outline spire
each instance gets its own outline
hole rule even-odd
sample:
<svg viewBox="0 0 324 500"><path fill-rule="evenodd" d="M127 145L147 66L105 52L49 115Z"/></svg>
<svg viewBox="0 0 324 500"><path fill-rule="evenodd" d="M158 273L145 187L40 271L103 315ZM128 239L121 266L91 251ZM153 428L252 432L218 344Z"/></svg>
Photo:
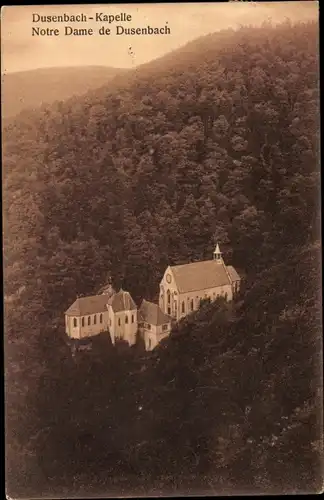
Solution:
<svg viewBox="0 0 324 500"><path fill-rule="evenodd" d="M216 247L213 253L213 259L217 261L218 263L222 263L222 251L221 253L219 245L217 242Z"/></svg>

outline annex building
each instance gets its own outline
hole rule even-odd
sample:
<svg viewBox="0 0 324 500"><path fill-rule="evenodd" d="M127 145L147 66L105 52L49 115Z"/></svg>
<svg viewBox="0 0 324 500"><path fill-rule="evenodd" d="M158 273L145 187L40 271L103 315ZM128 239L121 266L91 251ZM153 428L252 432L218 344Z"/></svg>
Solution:
<svg viewBox="0 0 324 500"><path fill-rule="evenodd" d="M117 341L123 341L131 345L135 345L137 338L138 331L143 338L146 350L151 350L155 348L158 343L170 333L171 329L171 317L163 313L157 304L143 300L139 310L129 292L121 289L118 293L113 293L110 297L105 294L77 298L65 313L65 330L68 337L74 339L83 339L91 337L103 332L108 332L114 345Z"/></svg>

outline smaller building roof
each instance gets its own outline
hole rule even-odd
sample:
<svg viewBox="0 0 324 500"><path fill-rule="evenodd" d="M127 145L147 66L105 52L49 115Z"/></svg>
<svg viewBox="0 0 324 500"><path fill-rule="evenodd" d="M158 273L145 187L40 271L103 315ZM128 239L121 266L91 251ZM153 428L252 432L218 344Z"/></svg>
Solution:
<svg viewBox="0 0 324 500"><path fill-rule="evenodd" d="M158 305L148 301L144 299L140 307L139 312L140 320L144 321L152 325L159 326L171 322L171 317L164 313L163 312Z"/></svg>
<svg viewBox="0 0 324 500"><path fill-rule="evenodd" d="M107 295L96 295L94 296L90 296L77 298L73 304L68 308L65 314L69 316L83 316L91 314L100 313L107 311Z"/></svg>
<svg viewBox="0 0 324 500"><path fill-rule="evenodd" d="M108 299L108 303L112 308L114 313L118 312L131 310L135 310L138 308L137 307L129 292L120 289L120 291Z"/></svg>
<svg viewBox="0 0 324 500"><path fill-rule="evenodd" d="M227 266L227 270L229 275L231 279L231 281L239 281L241 279L239 275L233 266Z"/></svg>

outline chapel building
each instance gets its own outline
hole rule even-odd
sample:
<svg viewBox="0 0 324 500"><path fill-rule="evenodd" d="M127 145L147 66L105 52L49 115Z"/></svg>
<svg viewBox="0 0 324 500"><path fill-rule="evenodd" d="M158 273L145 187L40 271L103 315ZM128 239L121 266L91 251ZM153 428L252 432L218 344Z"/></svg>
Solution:
<svg viewBox="0 0 324 500"><path fill-rule="evenodd" d="M211 260L190 263L182 265L168 266L164 274L160 284L159 305L143 300L139 310L129 292L120 289L119 293L112 292L108 295L105 293L97 295L77 298L65 313L65 331L69 338L76 339L82 339L91 337L103 332L109 334L113 345L118 341L123 341L133 346L136 342L137 332L139 332L144 340L146 350L152 350L166 337L170 334L173 321L177 321L199 308L203 299L216 300L219 296L230 302L239 290L241 279L234 267L225 265L218 243Z"/></svg>
<svg viewBox="0 0 324 500"><path fill-rule="evenodd" d="M211 260L190 263L181 265L169 266L166 270L160 283L159 305L162 311L177 321L196 310L200 307L201 300L206 299L213 301L219 297L223 297L230 302L239 290L241 279L237 272L233 266L226 266L223 260L219 245L217 244Z"/></svg>

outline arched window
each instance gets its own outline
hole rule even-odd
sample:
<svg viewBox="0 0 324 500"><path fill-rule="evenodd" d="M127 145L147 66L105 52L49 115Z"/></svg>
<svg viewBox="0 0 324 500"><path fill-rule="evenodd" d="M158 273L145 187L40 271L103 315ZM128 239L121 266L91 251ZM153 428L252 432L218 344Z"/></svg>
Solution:
<svg viewBox="0 0 324 500"><path fill-rule="evenodd" d="M185 311L185 304L183 300L182 305L182 313L186 312Z"/></svg>
<svg viewBox="0 0 324 500"><path fill-rule="evenodd" d="M128 324L128 317L126 314L125 319L125 324Z"/></svg>
<svg viewBox="0 0 324 500"><path fill-rule="evenodd" d="M167 303L170 304L171 298L170 290L167 290Z"/></svg>
<svg viewBox="0 0 324 500"><path fill-rule="evenodd" d="M132 313L131 320L133 324L134 322L134 316Z"/></svg>
<svg viewBox="0 0 324 500"><path fill-rule="evenodd" d="M104 315L100 314L100 323L104 322L103 321L103 316Z"/></svg>
<svg viewBox="0 0 324 500"><path fill-rule="evenodd" d="M82 318L82 327L86 326L85 325L85 320L83 316Z"/></svg>
<svg viewBox="0 0 324 500"><path fill-rule="evenodd" d="M77 318L74 318L73 322L73 326L76 327L77 327Z"/></svg>
<svg viewBox="0 0 324 500"><path fill-rule="evenodd" d="M194 303L192 298L191 300L191 311L195 310L194 309Z"/></svg>
<svg viewBox="0 0 324 500"><path fill-rule="evenodd" d="M225 299L227 302L228 295L227 291L225 294Z"/></svg>
<svg viewBox="0 0 324 500"><path fill-rule="evenodd" d="M95 326L97 322L97 318L95 314L94 316L94 324Z"/></svg>
<svg viewBox="0 0 324 500"><path fill-rule="evenodd" d="M88 325L91 325L91 318L89 315L88 320Z"/></svg>
<svg viewBox="0 0 324 500"><path fill-rule="evenodd" d="M118 319L118 325L120 326L121 325L121 321L119 317Z"/></svg>

